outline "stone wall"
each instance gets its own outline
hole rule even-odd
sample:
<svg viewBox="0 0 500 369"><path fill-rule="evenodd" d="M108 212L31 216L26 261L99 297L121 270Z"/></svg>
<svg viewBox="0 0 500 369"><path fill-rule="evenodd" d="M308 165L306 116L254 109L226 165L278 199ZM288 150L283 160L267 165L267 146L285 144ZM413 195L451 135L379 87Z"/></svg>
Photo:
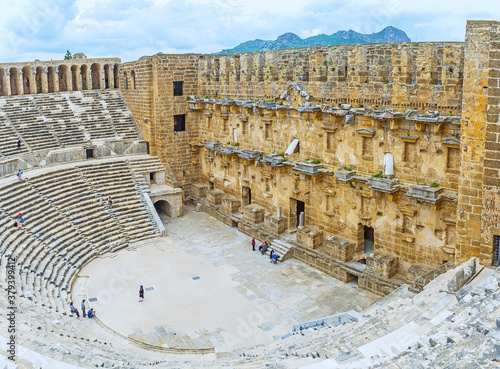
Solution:
<svg viewBox="0 0 500 369"><path fill-rule="evenodd" d="M364 234L373 230L374 250L394 262L382 272L376 268L359 280L360 286L383 295L392 287L388 281L376 284L368 274L403 279L409 270L426 272L454 259L464 260L472 256L480 256L482 264L491 264L492 236L500 234L495 219L500 167L497 156L499 137L499 61L498 22L468 22L466 43L414 43L320 47L228 55L153 55L121 66L120 85L151 152L172 168L175 179L196 199L206 191L199 184L222 191L230 199L224 207L212 204L228 224L240 200L243 214L248 204L261 207L263 214L276 214L280 206L282 220L274 233L266 223L243 216L238 225L245 233L268 237L297 228L298 211L305 211L305 227L318 227L323 241L312 244L319 253L333 253L326 241L330 236L340 237L353 247L336 254L356 262L366 259ZM174 132L173 115L186 114L186 132ZM384 177L384 158L389 152L394 160L394 172ZM175 80L184 82L183 96L173 96L173 84ZM293 153L284 154L295 139L298 143ZM408 280L416 278L411 271Z"/></svg>
<svg viewBox="0 0 500 369"><path fill-rule="evenodd" d="M121 66L120 84L125 98L148 145L151 154L159 157L162 162L171 168L175 177L170 180L175 185L185 188L200 179L200 172L196 147L189 144L198 141L199 132L198 125L199 117L188 110L187 97L197 93L197 62L200 55L163 55L159 54L148 57L144 57L135 62L125 63ZM174 115L185 115L185 131L174 131ZM174 96L174 81L183 81L183 90L181 96Z"/></svg>
<svg viewBox="0 0 500 369"><path fill-rule="evenodd" d="M500 234L495 217L496 210L490 207L497 201L497 188L500 184L499 176L500 160L497 153L500 148L498 134L499 130L499 115L500 89L498 85L500 65L500 50L498 32L499 22L483 21L468 21L467 26L465 64L464 94L463 98L460 179L459 178L457 259L462 261L474 256L479 257L482 264L492 265L493 233Z"/></svg>
<svg viewBox="0 0 500 369"><path fill-rule="evenodd" d="M463 72L463 61L464 45L460 43L399 43L395 44L353 45L314 47L229 55L204 55L199 58L199 95L214 98L255 99L275 100L290 82L303 83L304 89L310 92L313 103L324 103L337 105L347 103L357 106L381 106L399 109L437 110L443 113L460 113Z"/></svg>

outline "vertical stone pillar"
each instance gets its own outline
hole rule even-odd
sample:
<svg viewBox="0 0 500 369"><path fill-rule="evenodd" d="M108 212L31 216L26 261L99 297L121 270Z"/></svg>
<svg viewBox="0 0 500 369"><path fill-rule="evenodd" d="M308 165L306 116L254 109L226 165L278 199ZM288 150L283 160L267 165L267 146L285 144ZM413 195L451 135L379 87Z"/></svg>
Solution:
<svg viewBox="0 0 500 369"><path fill-rule="evenodd" d="M37 91L36 86L36 72L35 67L30 67L31 69L31 74L29 78L30 84L30 93L32 94L36 94Z"/></svg>
<svg viewBox="0 0 500 369"><path fill-rule="evenodd" d="M8 68L6 71L5 77L3 81L3 88L6 96L10 96L11 94L10 75L10 71Z"/></svg>
<svg viewBox="0 0 500 369"><path fill-rule="evenodd" d="M54 92L59 92L59 75L58 66L55 66L53 67L54 71Z"/></svg>
<svg viewBox="0 0 500 369"><path fill-rule="evenodd" d="M18 70L18 73L16 77L17 90L19 95L23 95L24 93L23 75L22 70Z"/></svg>
<svg viewBox="0 0 500 369"><path fill-rule="evenodd" d="M73 84L71 68L70 67L68 68L67 66L66 71L67 89L67 91L73 91Z"/></svg>
<svg viewBox="0 0 500 369"><path fill-rule="evenodd" d="M78 67L76 72L77 74L77 90L80 91L82 90L83 83L82 80L81 67Z"/></svg>
<svg viewBox="0 0 500 369"><path fill-rule="evenodd" d="M483 86L482 90L486 92L487 96L484 165L484 171L482 185L481 236L479 248L480 263L487 265L499 265L499 259L493 260L494 251L493 246L494 236L500 236L500 226L496 222L500 213L500 209L493 204L498 204L500 197L500 158L499 154L500 150L500 22L487 22L490 24L489 33L489 60L486 64L488 69L487 84L487 89ZM471 182L471 189L476 189L481 190L478 181ZM472 210L478 211L479 206Z"/></svg>
<svg viewBox="0 0 500 369"><path fill-rule="evenodd" d="M282 216L282 209L279 205L277 208L277 218L281 218Z"/></svg>
<svg viewBox="0 0 500 369"><path fill-rule="evenodd" d="M485 163L489 165L489 159L485 159L485 150L492 150L495 155L500 147L500 143L497 135L487 135L485 131L489 98L489 94L494 97L488 86L491 39L490 33L493 27L498 28L499 22L485 21L468 21L464 53L464 71L461 130L461 159L458 192L456 258L462 262L473 256L479 257L483 225L481 219L481 214L483 210L483 185L500 185L498 178L498 171L485 170ZM493 239L483 241L488 244L490 248L484 248L481 258L482 263L491 264L491 256ZM495 103L498 110L498 96ZM497 93L499 89L493 89L493 93Z"/></svg>
<svg viewBox="0 0 500 369"><path fill-rule="evenodd" d="M99 77L100 75L100 84L99 88L102 89L106 88L105 87L105 74L104 67L100 66Z"/></svg>
<svg viewBox="0 0 500 369"><path fill-rule="evenodd" d="M43 68L43 71L41 76L42 86L42 93L47 93L48 91L48 70L47 68Z"/></svg>
<svg viewBox="0 0 500 369"><path fill-rule="evenodd" d="M114 70L112 66L110 64L108 76L109 87L110 89L114 89L115 88L114 83Z"/></svg>

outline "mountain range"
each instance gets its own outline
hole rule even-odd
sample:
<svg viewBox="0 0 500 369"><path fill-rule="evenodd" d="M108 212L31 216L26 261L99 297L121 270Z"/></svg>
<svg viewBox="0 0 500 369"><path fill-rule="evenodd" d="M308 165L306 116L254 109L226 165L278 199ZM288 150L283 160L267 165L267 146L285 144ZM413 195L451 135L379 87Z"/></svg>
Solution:
<svg viewBox="0 0 500 369"><path fill-rule="evenodd" d="M403 30L389 26L379 32L370 34L364 34L356 32L352 30L344 31L339 31L330 35L320 34L303 39L293 33L286 33L280 36L275 40L264 40L258 39L244 42L237 46L231 49L226 49L214 54L229 54L264 51L291 48L320 46L377 43L412 42Z"/></svg>

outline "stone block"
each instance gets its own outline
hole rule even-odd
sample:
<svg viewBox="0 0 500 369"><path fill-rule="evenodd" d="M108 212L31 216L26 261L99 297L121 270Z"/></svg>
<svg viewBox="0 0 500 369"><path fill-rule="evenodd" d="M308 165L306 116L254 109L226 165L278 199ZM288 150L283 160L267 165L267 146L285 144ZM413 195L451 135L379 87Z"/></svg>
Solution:
<svg viewBox="0 0 500 369"><path fill-rule="evenodd" d="M191 192L192 196L196 197L197 199L201 199L206 197L207 196L208 186L207 184L201 183L193 183L191 187Z"/></svg>
<svg viewBox="0 0 500 369"><path fill-rule="evenodd" d="M300 245L311 249L315 249L321 246L323 242L323 231L318 227L308 225L310 226L299 227L297 230L297 243Z"/></svg>
<svg viewBox="0 0 500 369"><path fill-rule="evenodd" d="M351 261L354 255L356 246L354 243L350 242L334 236L331 236L327 238L326 244L328 252L332 258L345 262Z"/></svg>
<svg viewBox="0 0 500 369"><path fill-rule="evenodd" d="M268 228L270 233L275 234L280 234L284 232L286 228L286 222L284 218L280 218L272 216L272 214L268 213L267 212L264 216L264 221L266 228Z"/></svg>
<svg viewBox="0 0 500 369"><path fill-rule="evenodd" d="M222 205L221 207L223 212L230 214L236 213L240 211L241 204L240 200L232 196L227 196L222 198Z"/></svg>
<svg viewBox="0 0 500 369"><path fill-rule="evenodd" d="M243 218L244 220L254 224L262 223L264 220L265 209L263 207L253 204L249 204L243 208Z"/></svg>
<svg viewBox="0 0 500 369"><path fill-rule="evenodd" d="M395 275L398 269L398 264L399 258L385 253L379 252L375 252L366 257L366 270L371 273L378 274L382 275L387 278L390 278Z"/></svg>
<svg viewBox="0 0 500 369"><path fill-rule="evenodd" d="M209 190L207 193L207 198L210 204L215 205L220 205L222 201L222 197L224 196L224 192L220 190L216 189L212 189L214 190Z"/></svg>

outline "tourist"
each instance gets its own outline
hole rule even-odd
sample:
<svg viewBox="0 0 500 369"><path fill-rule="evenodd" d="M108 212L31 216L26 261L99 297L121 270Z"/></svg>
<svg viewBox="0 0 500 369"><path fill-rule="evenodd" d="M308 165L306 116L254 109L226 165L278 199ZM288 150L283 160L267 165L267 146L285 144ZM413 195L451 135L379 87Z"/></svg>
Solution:
<svg viewBox="0 0 500 369"><path fill-rule="evenodd" d="M88 318L93 318L95 315L95 313L92 307L88 312L88 314L87 312Z"/></svg>
<svg viewBox="0 0 500 369"><path fill-rule="evenodd" d="M267 242L268 241L264 241L262 245L261 246L261 254L264 255L266 253L269 246Z"/></svg>
<svg viewBox="0 0 500 369"><path fill-rule="evenodd" d="M73 301L70 302L70 307L71 313L74 313L76 309L75 308L73 304Z"/></svg>
<svg viewBox="0 0 500 369"><path fill-rule="evenodd" d="M21 142L20 138L17 142L17 148L20 149L21 147Z"/></svg>
<svg viewBox="0 0 500 369"><path fill-rule="evenodd" d="M19 180L22 180L22 175L23 173L21 168L19 168L17 172L17 177L18 175Z"/></svg>
<svg viewBox="0 0 500 369"><path fill-rule="evenodd" d="M272 259L271 258L272 263L277 264L277 262L280 256L276 253L274 253Z"/></svg>
<svg viewBox="0 0 500 369"><path fill-rule="evenodd" d="M255 245L256 243L255 238L252 238L251 244L252 246L252 250L255 251Z"/></svg>
<svg viewBox="0 0 500 369"><path fill-rule="evenodd" d="M143 285L141 285L139 291L139 302L143 302L144 298L144 290Z"/></svg>
<svg viewBox="0 0 500 369"><path fill-rule="evenodd" d="M85 317L86 317L86 310L85 312L86 307L85 304L85 300L82 300L81 306L82 310L82 316Z"/></svg>
<svg viewBox="0 0 500 369"><path fill-rule="evenodd" d="M14 223L14 227L19 229L23 230L23 228L16 220Z"/></svg>
<svg viewBox="0 0 500 369"><path fill-rule="evenodd" d="M17 219L21 221L23 223L24 223L24 219L21 212L17 215Z"/></svg>
<svg viewBox="0 0 500 369"><path fill-rule="evenodd" d="M77 316L78 319L80 316L78 311L75 307L74 309L74 312Z"/></svg>
<svg viewBox="0 0 500 369"><path fill-rule="evenodd" d="M110 207L111 205L112 207L113 203L111 196L109 196L107 201Z"/></svg>
<svg viewBox="0 0 500 369"><path fill-rule="evenodd" d="M271 263L272 261L272 259L274 254L274 250L271 250L270 254L270 258L269 256Z"/></svg>

